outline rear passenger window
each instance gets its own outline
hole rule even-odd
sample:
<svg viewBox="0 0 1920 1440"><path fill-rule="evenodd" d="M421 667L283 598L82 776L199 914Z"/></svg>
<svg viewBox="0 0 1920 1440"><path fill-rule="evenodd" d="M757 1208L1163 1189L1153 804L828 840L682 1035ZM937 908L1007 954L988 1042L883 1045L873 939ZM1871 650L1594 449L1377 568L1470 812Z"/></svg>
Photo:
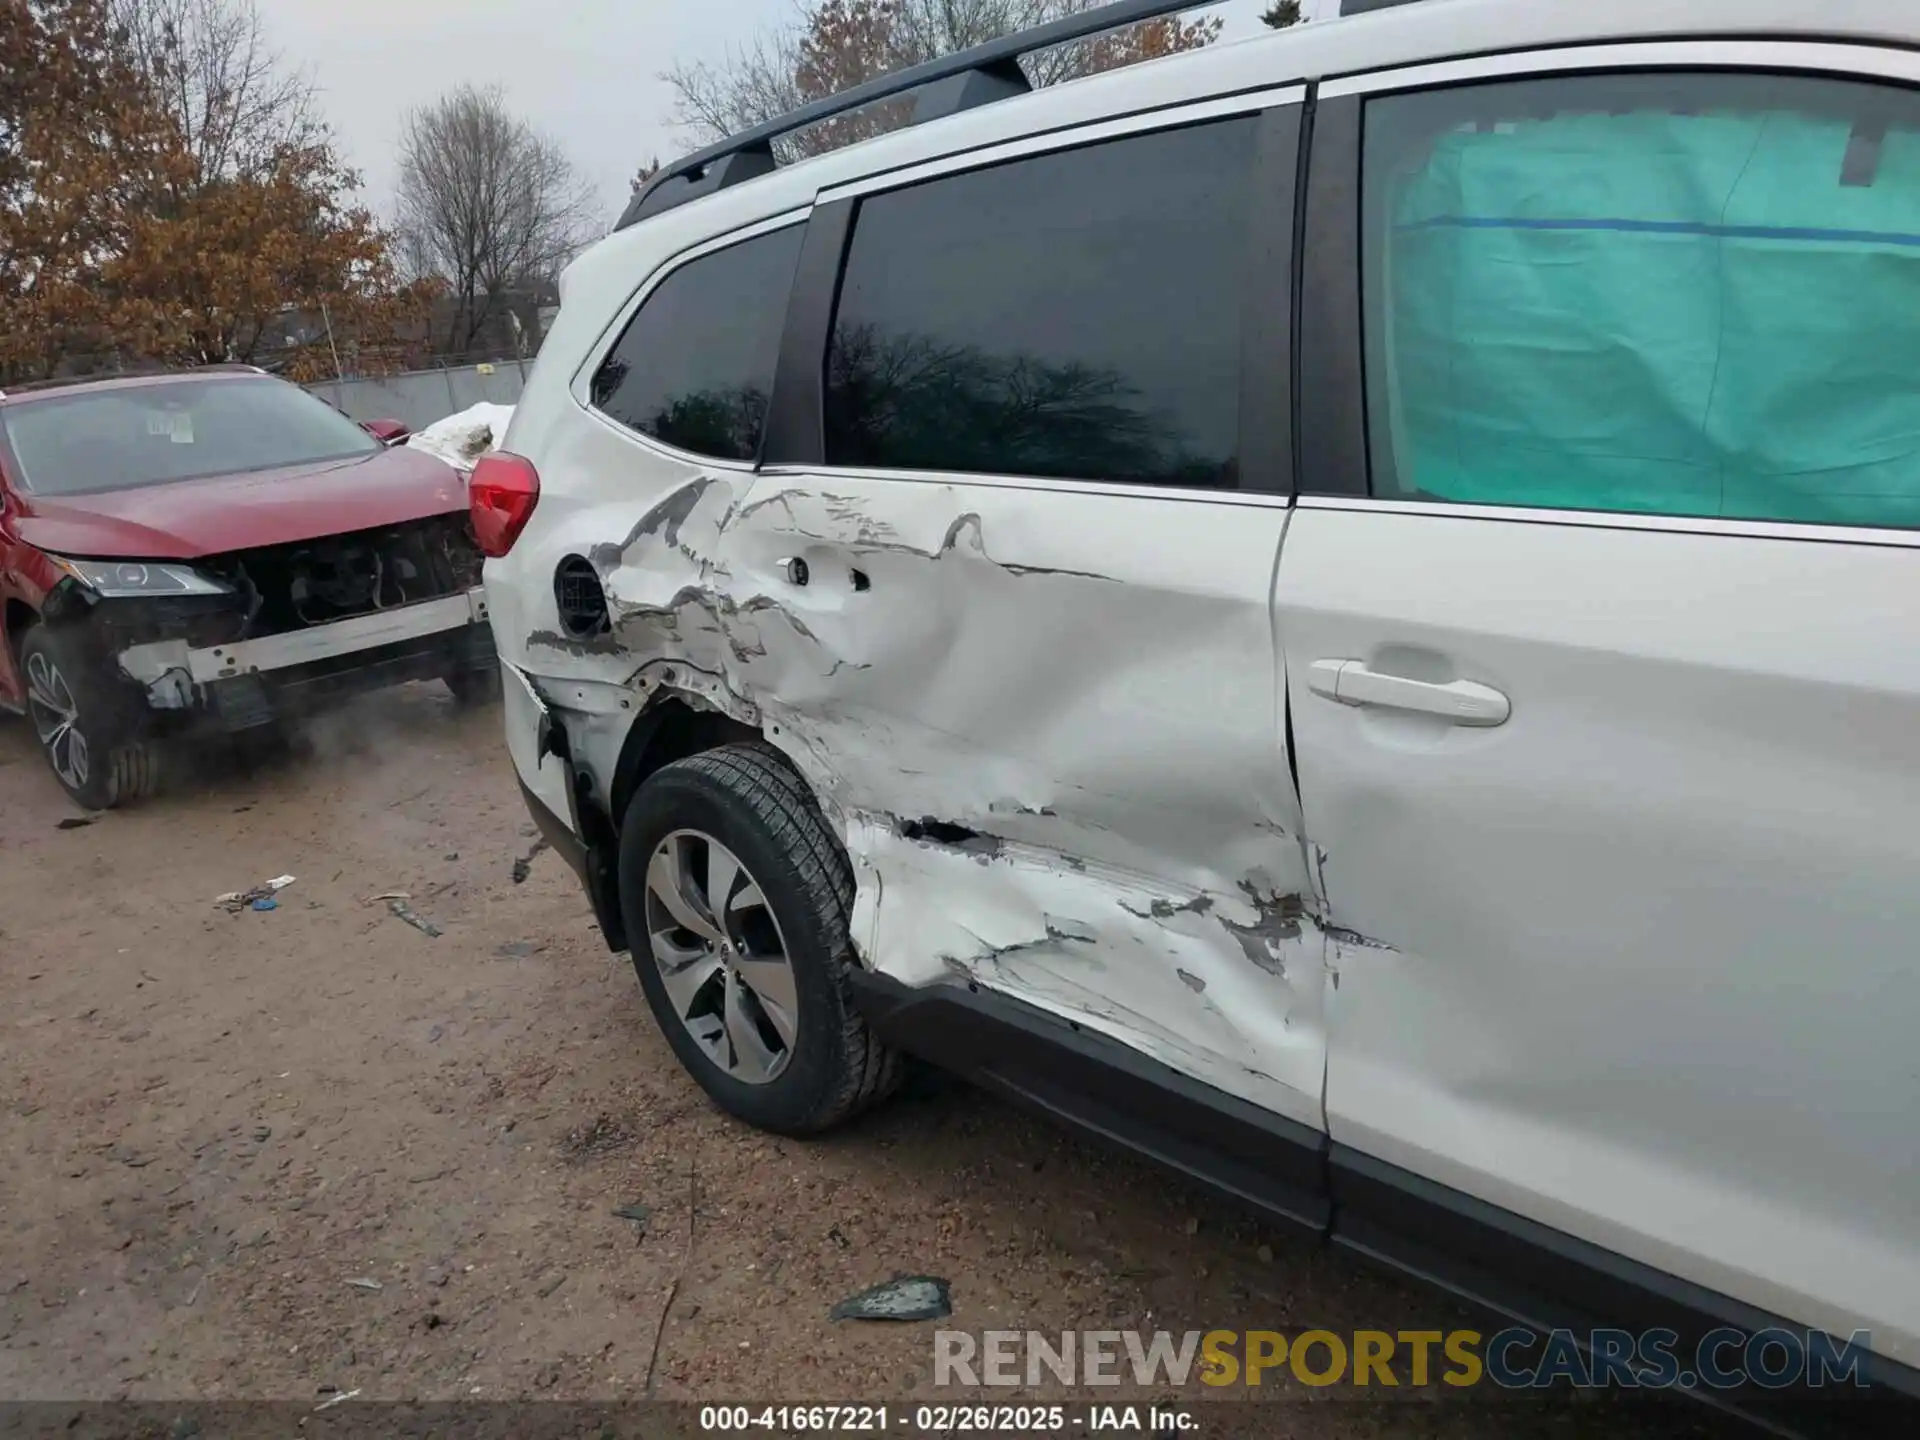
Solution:
<svg viewBox="0 0 1920 1440"><path fill-rule="evenodd" d="M1365 109L1364 264L1373 493L1422 500L1879 526L1920 525L1920 95L1892 87L1780 75L1656 75L1558 78L1379 99Z"/></svg>
<svg viewBox="0 0 1920 1440"><path fill-rule="evenodd" d="M794 226L699 257L674 271L648 296L591 382L591 403L616 421L682 450L714 458L751 461L758 452L792 280L805 227Z"/></svg>
<svg viewBox="0 0 1920 1440"><path fill-rule="evenodd" d="M1222 487L1237 485L1241 323L1254 121L1238 119L1047 154L866 199L857 214L830 347L826 393L826 456L828 464Z"/></svg>

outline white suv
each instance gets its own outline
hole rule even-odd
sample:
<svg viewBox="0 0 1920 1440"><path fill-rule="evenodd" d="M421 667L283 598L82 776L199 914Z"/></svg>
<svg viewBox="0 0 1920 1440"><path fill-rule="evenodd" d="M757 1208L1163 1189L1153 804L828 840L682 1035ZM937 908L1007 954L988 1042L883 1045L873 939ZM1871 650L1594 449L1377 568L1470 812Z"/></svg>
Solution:
<svg viewBox="0 0 1920 1440"><path fill-rule="evenodd" d="M1812 1331L1861 1341L1877 1387L1920 1384L1920 223L1920 9L1910 0L1618 0L1603 6L1515 0L1375 4L1376 10L1024 94L1014 56L1069 35L1057 27L865 87L852 101L919 91L919 123L803 163L775 164L780 135L845 107L829 101L669 167L564 281L564 303L505 443L472 480L515 763L533 811L576 867L684 1065L727 1111L780 1132L819 1131L883 1095L914 1052L1531 1322ZM1070 33L1177 8L1131 0Z"/></svg>

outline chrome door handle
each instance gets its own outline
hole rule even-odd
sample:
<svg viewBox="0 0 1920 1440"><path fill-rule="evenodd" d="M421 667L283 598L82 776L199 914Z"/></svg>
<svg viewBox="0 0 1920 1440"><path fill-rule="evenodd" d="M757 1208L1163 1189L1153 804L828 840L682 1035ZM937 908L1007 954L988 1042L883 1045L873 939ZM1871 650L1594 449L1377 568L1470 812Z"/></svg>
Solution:
<svg viewBox="0 0 1920 1440"><path fill-rule="evenodd" d="M1432 714L1462 726L1487 727L1502 725L1511 715L1511 703L1505 694L1488 686L1465 680L1443 683L1425 682L1372 671L1362 660L1324 659L1311 663L1308 683L1313 692L1342 704Z"/></svg>

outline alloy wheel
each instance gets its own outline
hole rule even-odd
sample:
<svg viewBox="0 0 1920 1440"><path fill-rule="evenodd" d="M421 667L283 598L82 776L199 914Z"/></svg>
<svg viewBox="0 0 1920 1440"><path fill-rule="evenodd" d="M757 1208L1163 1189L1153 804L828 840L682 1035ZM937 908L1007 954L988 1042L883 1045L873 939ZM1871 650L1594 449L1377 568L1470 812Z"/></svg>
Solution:
<svg viewBox="0 0 1920 1440"><path fill-rule="evenodd" d="M650 948L672 1009L706 1055L731 1078L758 1086L775 1080L788 1066L795 1043L798 1005L795 974L783 936L759 884L730 849L702 831L683 829L668 834L653 851L646 872L646 924Z"/></svg>
<svg viewBox="0 0 1920 1440"><path fill-rule="evenodd" d="M87 784L90 761L87 741L79 726L78 706L70 687L52 660L42 652L28 656L26 667L28 709L38 736L58 777L71 789L80 790Z"/></svg>

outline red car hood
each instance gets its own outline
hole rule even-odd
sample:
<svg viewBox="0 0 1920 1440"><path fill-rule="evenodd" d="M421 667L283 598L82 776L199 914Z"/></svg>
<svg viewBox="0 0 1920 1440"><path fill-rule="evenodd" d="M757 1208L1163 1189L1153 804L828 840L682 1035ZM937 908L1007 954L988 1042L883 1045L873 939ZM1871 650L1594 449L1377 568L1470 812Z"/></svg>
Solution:
<svg viewBox="0 0 1920 1440"><path fill-rule="evenodd" d="M464 477L436 457L401 446L351 458L213 478L157 484L115 492L70 496L24 496L17 524L19 538L44 551L83 558L188 559L385 526L467 509L468 496Z"/></svg>

